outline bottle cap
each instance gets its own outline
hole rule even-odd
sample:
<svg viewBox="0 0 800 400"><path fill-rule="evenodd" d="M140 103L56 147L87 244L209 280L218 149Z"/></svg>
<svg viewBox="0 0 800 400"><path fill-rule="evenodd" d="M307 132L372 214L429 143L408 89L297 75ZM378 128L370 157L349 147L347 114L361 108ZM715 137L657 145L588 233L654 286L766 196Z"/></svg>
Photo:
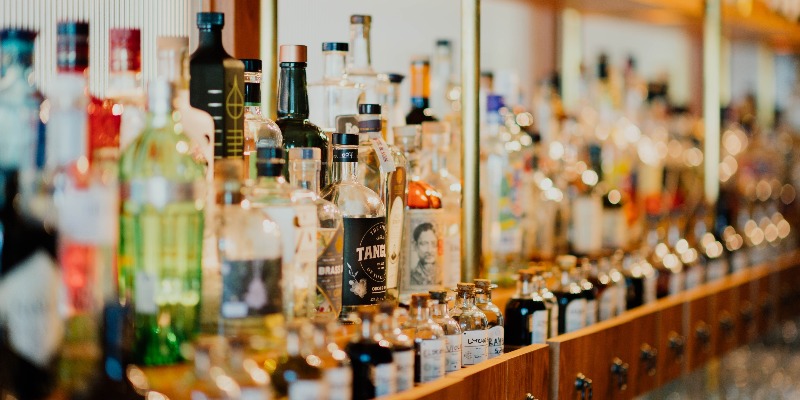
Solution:
<svg viewBox="0 0 800 400"><path fill-rule="evenodd" d="M475 283L461 282L457 284L457 291L462 292L474 292L475 290Z"/></svg>
<svg viewBox="0 0 800 400"><path fill-rule="evenodd" d="M491 291L492 287L491 281L487 279L474 279L474 283L477 290L478 289L482 290L486 293L488 293Z"/></svg>
<svg viewBox="0 0 800 400"><path fill-rule="evenodd" d="M198 28L224 27L224 14L217 12L198 12L197 14L196 21Z"/></svg>
<svg viewBox="0 0 800 400"><path fill-rule="evenodd" d="M518 276L520 281L525 282L529 282L532 280L534 273L532 270L528 269L523 269L518 271Z"/></svg>
<svg viewBox="0 0 800 400"><path fill-rule="evenodd" d="M89 25L87 22L71 21L66 21L57 23L57 35L89 35Z"/></svg>
<svg viewBox="0 0 800 400"><path fill-rule="evenodd" d="M447 299L447 291L445 290L433 290L429 291L430 298L439 302L439 304L443 304L446 303Z"/></svg>
<svg viewBox="0 0 800 400"><path fill-rule="evenodd" d="M138 29L118 29L114 28L109 30L109 58L110 62L109 71L141 71L141 31Z"/></svg>
<svg viewBox="0 0 800 400"><path fill-rule="evenodd" d="M392 315L396 307L395 306L391 301L382 301L379 305L379 311L381 314Z"/></svg>
<svg viewBox="0 0 800 400"><path fill-rule="evenodd" d="M502 96L494 94L488 94L487 97L487 112L497 112L505 106L504 101Z"/></svg>
<svg viewBox="0 0 800 400"><path fill-rule="evenodd" d="M239 60L244 64L244 71L247 72L261 72L262 70L262 61L259 59L243 59Z"/></svg>
<svg viewBox="0 0 800 400"><path fill-rule="evenodd" d="M413 308L420 307L427 307L428 301L432 297L426 293L412 293L411 296L410 306Z"/></svg>
<svg viewBox="0 0 800 400"><path fill-rule="evenodd" d="M357 146L359 143L359 135L355 134L339 133L335 133L332 135L333 145L352 145Z"/></svg>
<svg viewBox="0 0 800 400"><path fill-rule="evenodd" d="M374 115L381 114L381 105L377 104L359 104L359 114L369 114Z"/></svg>
<svg viewBox="0 0 800 400"><path fill-rule="evenodd" d="M319 148L307 147L297 147L289 149L288 157L290 161L295 160L321 160L321 151Z"/></svg>
<svg viewBox="0 0 800 400"><path fill-rule="evenodd" d="M436 42L436 46L445 46L450 47L451 45L451 41L448 39L438 39Z"/></svg>
<svg viewBox="0 0 800 400"><path fill-rule="evenodd" d="M338 51L347 52L349 49L349 44L345 42L323 42L322 45L322 50L323 52L328 51Z"/></svg>
<svg viewBox="0 0 800 400"><path fill-rule="evenodd" d="M239 336L228 337L228 343L231 349L234 349L238 350L242 349L246 346L247 342L245 339Z"/></svg>
<svg viewBox="0 0 800 400"><path fill-rule="evenodd" d="M393 128L394 136L397 137L414 137L418 135L420 130L420 125L405 125L403 126L397 126Z"/></svg>
<svg viewBox="0 0 800 400"><path fill-rule="evenodd" d="M0 30L0 41L11 40L13 39L27 41L34 41L37 35L37 31L22 29L12 28Z"/></svg>
<svg viewBox="0 0 800 400"><path fill-rule="evenodd" d="M405 76L405 75L397 73L388 73L387 76L390 82L393 83L399 84L400 83L404 80Z"/></svg>
<svg viewBox="0 0 800 400"><path fill-rule="evenodd" d="M430 60L428 56L418 55L412 57L411 62L412 65L428 65L430 64Z"/></svg>
<svg viewBox="0 0 800 400"><path fill-rule="evenodd" d="M350 19L350 23L353 24L363 24L367 25L371 23L372 16L368 15L351 15Z"/></svg>
<svg viewBox="0 0 800 400"><path fill-rule="evenodd" d="M371 308L365 308L360 310L359 310L357 314L359 319L364 320L372 321L375 315L375 310Z"/></svg>
<svg viewBox="0 0 800 400"><path fill-rule="evenodd" d="M494 76L493 72L492 71L484 70L486 71L481 71L480 76L482 77L493 78Z"/></svg>
<svg viewBox="0 0 800 400"><path fill-rule="evenodd" d="M284 62L293 63L307 63L307 46L303 45L281 45L279 51L279 62L284 63Z"/></svg>
<svg viewBox="0 0 800 400"><path fill-rule="evenodd" d="M59 22L57 26L57 55L56 59L58 72L82 72L88 67L89 61L89 24L85 22L65 21L67 22Z"/></svg>

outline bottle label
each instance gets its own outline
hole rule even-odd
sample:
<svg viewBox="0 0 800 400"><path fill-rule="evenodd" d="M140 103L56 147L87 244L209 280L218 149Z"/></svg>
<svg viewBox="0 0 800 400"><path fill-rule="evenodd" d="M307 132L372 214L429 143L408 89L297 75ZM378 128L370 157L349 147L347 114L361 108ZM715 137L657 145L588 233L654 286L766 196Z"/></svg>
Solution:
<svg viewBox="0 0 800 400"><path fill-rule="evenodd" d="M708 281L713 281L719 279L723 277L727 274L728 270L728 263L722 258L718 258L709 261L707 265L707 271Z"/></svg>
<svg viewBox="0 0 800 400"><path fill-rule="evenodd" d="M240 400L270 400L272 397L269 389L264 388L241 388Z"/></svg>
<svg viewBox="0 0 800 400"><path fill-rule="evenodd" d="M324 379L327 385L329 391L328 396L328 400L352 400L352 383L353 379L352 374L352 369L348 367L339 367L324 370Z"/></svg>
<svg viewBox="0 0 800 400"><path fill-rule="evenodd" d="M531 344L541 344L545 343L548 337L548 314L547 310L541 310L539 311L535 311L529 318L529 329L532 337Z"/></svg>
<svg viewBox="0 0 800 400"><path fill-rule="evenodd" d="M462 334L462 367L465 367L477 364L488 359L488 350L489 334L488 330L479 330L475 331L464 331Z"/></svg>
<svg viewBox="0 0 800 400"><path fill-rule="evenodd" d="M550 322L550 337L558 336L559 332L558 331L558 324L560 312L560 307L556 304L554 304L551 309Z"/></svg>
<svg viewBox="0 0 800 400"><path fill-rule="evenodd" d="M135 276L134 281L135 311L140 314L153 315L157 313L158 308L156 303L156 299L158 296L158 278L156 274L145 270L137 270L134 272Z"/></svg>
<svg viewBox="0 0 800 400"><path fill-rule="evenodd" d="M685 284L686 273L683 271L679 272L674 272L670 274L668 287L669 291L669 295L673 295L679 293L684 290Z"/></svg>
<svg viewBox="0 0 800 400"><path fill-rule="evenodd" d="M686 273L686 290L694 288L702 284L703 278L703 268L699 265L695 265L690 267Z"/></svg>
<svg viewBox="0 0 800 400"><path fill-rule="evenodd" d="M442 237L443 229L441 223L442 209L407 209L405 223L405 252L401 261L402 269L402 275L401 290L404 295L416 292L425 292L442 286L443 280L443 242Z"/></svg>
<svg viewBox="0 0 800 400"><path fill-rule="evenodd" d="M282 292L281 281L282 275L281 258L274 259L250 260L223 260L221 264L221 272L223 285L221 305L221 317L226 318L241 318L278 313L282 311Z"/></svg>
<svg viewBox="0 0 800 400"><path fill-rule="evenodd" d="M362 218L344 217L344 226L343 254L344 262L344 273L343 306L369 305L377 304L385 298L386 288L385 221L385 217L370 217Z"/></svg>
<svg viewBox="0 0 800 400"><path fill-rule="evenodd" d="M342 306L342 286L343 264L342 245L343 247L343 227L336 228L338 229L322 228L317 229L318 239L318 245L317 249L321 252L317 260L317 309L318 313L329 313L335 316L340 314Z"/></svg>
<svg viewBox="0 0 800 400"><path fill-rule="evenodd" d="M594 325L597 321L598 309L598 304L596 300L587 301L586 320L586 326Z"/></svg>
<svg viewBox="0 0 800 400"><path fill-rule="evenodd" d="M504 338L504 326L494 326L489 329L489 338L488 355L490 359L499 356L503 354Z"/></svg>
<svg viewBox="0 0 800 400"><path fill-rule="evenodd" d="M610 319L615 315L618 302L617 287L613 285L609 285L599 296L599 307L598 311L599 321L604 321Z"/></svg>
<svg viewBox="0 0 800 400"><path fill-rule="evenodd" d="M149 205L160 211L164 209L167 204L182 203L190 203L195 204L199 200L204 200L206 195L205 186L205 179L199 179L193 182L175 182L161 176L156 176L144 179L132 179L129 183L120 185L121 197L128 207L132 207L134 213L139 211L140 207L145 205Z"/></svg>
<svg viewBox="0 0 800 400"><path fill-rule="evenodd" d="M379 397L396 393L396 375L397 373L395 364L391 363L386 363L372 367L371 375L375 389L375 397Z"/></svg>
<svg viewBox="0 0 800 400"><path fill-rule="evenodd" d="M405 208L403 202L403 198L399 196L392 201L389 211L389 217L387 220L388 236L386 242L388 249L386 257L387 269L387 288L397 289L398 281L401 245L402 241Z"/></svg>
<svg viewBox="0 0 800 400"><path fill-rule="evenodd" d="M290 384L288 390L288 400L318 400L324 398L323 394L326 392L324 382L319 380L298 380Z"/></svg>
<svg viewBox="0 0 800 400"><path fill-rule="evenodd" d="M444 339L434 339L430 340L422 340L419 346L420 358L420 383L429 382L444 376L445 372L445 352L446 347Z"/></svg>
<svg viewBox="0 0 800 400"><path fill-rule="evenodd" d="M586 320L586 315L587 303L586 299L574 299L567 304L566 309L566 315L565 334L583 328Z"/></svg>
<svg viewBox="0 0 800 400"><path fill-rule="evenodd" d="M444 272L443 287L448 288L455 287L461 280L461 251L460 208L458 209L447 209L442 211L442 224L444 231L444 252L443 256Z"/></svg>
<svg viewBox="0 0 800 400"><path fill-rule="evenodd" d="M627 298L628 294L627 291L628 289L626 280L622 279L620 282L615 285L617 300L616 308L614 316L620 315L627 310Z"/></svg>
<svg viewBox="0 0 800 400"><path fill-rule="evenodd" d="M388 145L383 138L381 134L381 125L382 121L378 118L373 120L359 121L358 123L359 133L367 133L371 144L375 152L379 162L381 172L385 174L391 172L395 171L396 167Z"/></svg>
<svg viewBox="0 0 800 400"><path fill-rule="evenodd" d="M358 162L358 154L357 150L347 149L333 149L333 162Z"/></svg>
<svg viewBox="0 0 800 400"><path fill-rule="evenodd" d="M624 213L621 208L603 208L602 213L602 222L603 226L602 239L603 248L622 248L627 242L627 225Z"/></svg>
<svg viewBox="0 0 800 400"><path fill-rule="evenodd" d="M445 358L445 369L447 373L453 372L461 369L462 353L462 334L456 334L454 335L446 335L445 340L446 351Z"/></svg>
<svg viewBox="0 0 800 400"><path fill-rule="evenodd" d="M393 353L393 359L396 369L396 391L398 392L413 388L414 378L414 353L412 349L407 351L399 351Z"/></svg>

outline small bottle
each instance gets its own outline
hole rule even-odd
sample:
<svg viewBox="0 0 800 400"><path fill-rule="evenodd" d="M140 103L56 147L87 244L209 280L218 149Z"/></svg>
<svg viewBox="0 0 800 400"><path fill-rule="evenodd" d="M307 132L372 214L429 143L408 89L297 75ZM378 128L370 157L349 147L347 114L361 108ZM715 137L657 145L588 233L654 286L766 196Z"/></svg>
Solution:
<svg viewBox="0 0 800 400"><path fill-rule="evenodd" d="M445 335L442 327L431 319L429 305L430 295L426 293L416 293L411 295L410 317L403 325L404 330L410 332L414 342L414 383L417 384L429 382L445 376L445 362L446 348Z"/></svg>
<svg viewBox="0 0 800 400"><path fill-rule="evenodd" d="M224 351L222 344L210 341L205 341L195 345L194 354L194 372L188 385L188 389L191 399L206 400L233 400L241 398L241 390L237 383L230 377L226 375L224 369L220 366L220 362L223 356Z"/></svg>
<svg viewBox="0 0 800 400"><path fill-rule="evenodd" d="M347 317L352 312L365 307L374 309L386 296L385 210L379 195L359 182L357 177L358 159L358 134L333 134L334 151L333 160L335 165L332 176L332 183L321 191L321 196L337 205L342 214L344 226L343 256L345 268L343 278L342 310L341 317Z"/></svg>
<svg viewBox="0 0 800 400"><path fill-rule="evenodd" d="M319 359L312 356L311 349L313 328L307 320L299 319L288 324L286 332L286 353L279 360L275 370L271 373L274 391L278 398L291 400L300 399L320 400L327 391Z"/></svg>
<svg viewBox="0 0 800 400"><path fill-rule="evenodd" d="M351 80L348 76L346 68L346 60L350 44L342 42L322 42L323 62L323 76L321 81L308 85L310 111L309 120L327 132L334 132L336 128L336 117L342 115L355 115L358 111L357 107L359 98L363 92L362 85Z"/></svg>
<svg viewBox="0 0 800 400"><path fill-rule="evenodd" d="M504 348L504 329L505 323L503 314L500 309L496 305L492 303L491 297L492 285L488 279L474 279L475 289L476 307L480 309L486 316L488 320L489 332L489 359L493 358L503 354Z"/></svg>
<svg viewBox="0 0 800 400"><path fill-rule="evenodd" d="M393 360L392 345L378 333L373 321L375 314L373 310L365 309L358 313L361 320L361 326L357 328L352 340L346 347L346 351L351 361L353 373L353 400L364 400L395 393L396 377L396 368Z"/></svg>
<svg viewBox="0 0 800 400"><path fill-rule="evenodd" d="M340 349L334 341L327 339L333 337L333 329L335 323L324 320L316 320L314 323L314 334L313 338L314 346L312 354L320 359L320 367L323 371L323 378L326 384L328 391L328 400L351 400L352 396L353 372L349 358L346 352Z"/></svg>
<svg viewBox="0 0 800 400"><path fill-rule="evenodd" d="M528 270L522 270L518 272L517 290L506 305L506 328L505 335L507 350L512 351L534 343L544 343L549 329L549 315L547 306L543 299L535 288L533 271Z"/></svg>
<svg viewBox="0 0 800 400"><path fill-rule="evenodd" d="M472 283L458 283L455 303L451 312L453 319L458 322L462 332L462 367L466 367L477 364L488 359L488 347L489 341L488 324L488 320L485 314L475 306L475 285Z"/></svg>
<svg viewBox="0 0 800 400"><path fill-rule="evenodd" d="M394 304L385 300L379 305L380 313L377 320L380 332L383 338L387 340L392 344L393 358L396 370L396 383L395 388L397 393L410 389L414 386L415 358L415 344L412 336L409 336L400 329L398 321L401 317L405 317L405 309L399 308L395 309Z"/></svg>
<svg viewBox="0 0 800 400"><path fill-rule="evenodd" d="M583 291L585 297L587 301L586 306L586 315L585 326L591 326L597 322L598 314L597 289L589 279L589 277L592 271L592 265L589 259L584 257L580 261L578 268L578 272L580 277L579 283Z"/></svg>
<svg viewBox="0 0 800 400"><path fill-rule="evenodd" d="M370 36L372 19L370 15L350 15L350 37L349 52L347 55L347 72L349 77L355 82L361 85L364 91L357 102L360 103L380 104L380 94L382 90L382 85L371 64L371 43Z"/></svg>
<svg viewBox="0 0 800 400"><path fill-rule="evenodd" d="M577 259L575 256L567 255L558 256L556 263L561 273L560 285L554 292L557 298L559 306L558 334L573 332L585 326L586 318L587 301L586 296L579 282L580 278L576 267Z"/></svg>
<svg viewBox="0 0 800 400"><path fill-rule="evenodd" d="M412 60L410 69L411 83L411 109L406 116L406 125L420 125L425 121L437 121L436 117L434 117L429 103L430 89L430 60L426 57L417 57Z"/></svg>
<svg viewBox="0 0 800 400"><path fill-rule="evenodd" d="M443 330L445 337L445 373L449 373L457 371L461 369L462 353L462 332L459 323L449 315L447 303L447 290L435 290L429 292L432 303L432 318Z"/></svg>
<svg viewBox="0 0 800 400"><path fill-rule="evenodd" d="M270 378L267 372L260 367L257 362L252 359L245 357L245 350L247 346L247 342L239 337L233 337L228 340L229 344L228 367L228 374L238 385L241 391L241 400L267 400L271 399L271 395Z"/></svg>
<svg viewBox="0 0 800 400"><path fill-rule="evenodd" d="M244 136L245 144L243 153L246 177L254 180L257 176L256 169L257 147L282 147L282 134L276 123L262 114L262 98L261 94L262 72L262 61L258 59L241 59L244 66Z"/></svg>

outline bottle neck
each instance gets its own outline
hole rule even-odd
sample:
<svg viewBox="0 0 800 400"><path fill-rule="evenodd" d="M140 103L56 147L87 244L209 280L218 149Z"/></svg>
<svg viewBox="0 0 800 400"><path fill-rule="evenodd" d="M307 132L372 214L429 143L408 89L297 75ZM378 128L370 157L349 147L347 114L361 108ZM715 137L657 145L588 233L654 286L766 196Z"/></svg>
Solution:
<svg viewBox="0 0 800 400"><path fill-rule="evenodd" d="M529 297L532 292L532 285L531 281L527 280L518 280L517 283L517 297Z"/></svg>
<svg viewBox="0 0 800 400"><path fill-rule="evenodd" d="M431 146L430 150L431 168L432 172L447 171L448 148L444 139L447 134L429 134Z"/></svg>
<svg viewBox="0 0 800 400"><path fill-rule="evenodd" d="M284 177L279 173L276 176L274 171L266 171L264 170L270 167L257 166L257 184L260 186L270 186L283 185L287 183Z"/></svg>
<svg viewBox="0 0 800 400"><path fill-rule="evenodd" d="M262 103L261 88L262 72L244 72L244 102L245 112L257 115L261 115L261 107Z"/></svg>
<svg viewBox="0 0 800 400"><path fill-rule="evenodd" d="M372 321L367 319L363 319L361 323L361 326L358 332L358 339L370 339L372 336Z"/></svg>
<svg viewBox="0 0 800 400"><path fill-rule="evenodd" d="M449 315L446 302L442 303L437 303L435 304L431 307L433 316L448 317Z"/></svg>
<svg viewBox="0 0 800 400"><path fill-rule="evenodd" d="M458 292L456 299L456 306L463 309L473 308L475 304L475 295L465 292Z"/></svg>
<svg viewBox="0 0 800 400"><path fill-rule="evenodd" d="M229 361L229 365L231 369L235 371L243 369L244 359L245 361L244 349L240 347L236 346L237 347L231 347Z"/></svg>
<svg viewBox="0 0 800 400"><path fill-rule="evenodd" d="M346 60L347 52L341 51L327 51L323 52L324 66L323 79L327 81L341 80L346 75Z"/></svg>
<svg viewBox="0 0 800 400"><path fill-rule="evenodd" d="M417 138L413 136L395 136L395 145L403 153L407 160L410 176L414 179L419 179L418 163Z"/></svg>
<svg viewBox="0 0 800 400"><path fill-rule="evenodd" d="M358 155L357 146L348 146L336 145L333 152L333 161L335 166L333 170L333 174L332 178L334 182L358 182L357 176L358 170Z"/></svg>
<svg viewBox="0 0 800 400"><path fill-rule="evenodd" d="M188 95L190 75L189 68L188 55L185 48L173 48L159 49L157 59L157 77L167 80L173 84L176 92L186 91Z"/></svg>
<svg viewBox="0 0 800 400"><path fill-rule="evenodd" d="M475 294L475 300L476 304L486 304L491 302L491 296L492 295L481 292Z"/></svg>
<svg viewBox="0 0 800 400"><path fill-rule="evenodd" d="M289 181L292 185L314 192L315 194L319 194L319 161L311 160L300 160L298 161L290 161L291 167L289 173Z"/></svg>
<svg viewBox="0 0 800 400"><path fill-rule="evenodd" d="M309 115L309 109L306 76L306 63L280 63L280 70L278 96L278 118L307 119Z"/></svg>
<svg viewBox="0 0 800 400"><path fill-rule="evenodd" d="M371 54L370 31L370 25L360 24L351 24L350 27L350 53L349 51L350 61L348 67L353 70L371 70Z"/></svg>
<svg viewBox="0 0 800 400"><path fill-rule="evenodd" d="M423 321L429 319L430 315L430 309L424 305L420 305L415 307L410 308L410 318L419 321Z"/></svg>
<svg viewBox="0 0 800 400"><path fill-rule="evenodd" d="M6 76L10 71L15 69L19 71L23 76L27 76L33 69L34 45L32 41L18 40L8 40L0 43L0 54L3 54L0 58L0 76Z"/></svg>
<svg viewBox="0 0 800 400"><path fill-rule="evenodd" d="M211 366L211 361L210 356L208 352L200 351L196 351L194 357L195 376L202 379L208 377Z"/></svg>
<svg viewBox="0 0 800 400"><path fill-rule="evenodd" d="M225 52L223 45L222 36L222 27L214 27L210 28L203 28L199 29L199 33L198 38L199 41L198 48L216 49Z"/></svg>

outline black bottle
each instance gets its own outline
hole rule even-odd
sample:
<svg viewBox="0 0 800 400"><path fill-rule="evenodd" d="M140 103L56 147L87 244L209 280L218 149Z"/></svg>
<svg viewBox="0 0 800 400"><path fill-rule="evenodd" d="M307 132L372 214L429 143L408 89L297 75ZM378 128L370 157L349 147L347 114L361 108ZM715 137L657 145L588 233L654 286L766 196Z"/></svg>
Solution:
<svg viewBox="0 0 800 400"><path fill-rule="evenodd" d="M576 257L572 256L558 256L557 263L561 273L561 280L558 289L553 292L556 296L559 308L558 333L561 334L571 332L584 327L586 322L587 302L587 296L579 282L580 278L576 267L577 261Z"/></svg>
<svg viewBox="0 0 800 400"><path fill-rule="evenodd" d="M534 272L530 270L520 270L518 274L517 291L508 302L505 309L505 341L506 351L512 351L525 346L536 343L544 343L549 329L549 315L547 306L534 284Z"/></svg>
<svg viewBox="0 0 800 400"><path fill-rule="evenodd" d="M393 362L392 345L380 335L376 331L373 320L375 315L373 310L364 310L359 312L361 324L353 339L346 347L346 352L350 358L353 375L353 400L370 399L395 392L395 367Z"/></svg>

